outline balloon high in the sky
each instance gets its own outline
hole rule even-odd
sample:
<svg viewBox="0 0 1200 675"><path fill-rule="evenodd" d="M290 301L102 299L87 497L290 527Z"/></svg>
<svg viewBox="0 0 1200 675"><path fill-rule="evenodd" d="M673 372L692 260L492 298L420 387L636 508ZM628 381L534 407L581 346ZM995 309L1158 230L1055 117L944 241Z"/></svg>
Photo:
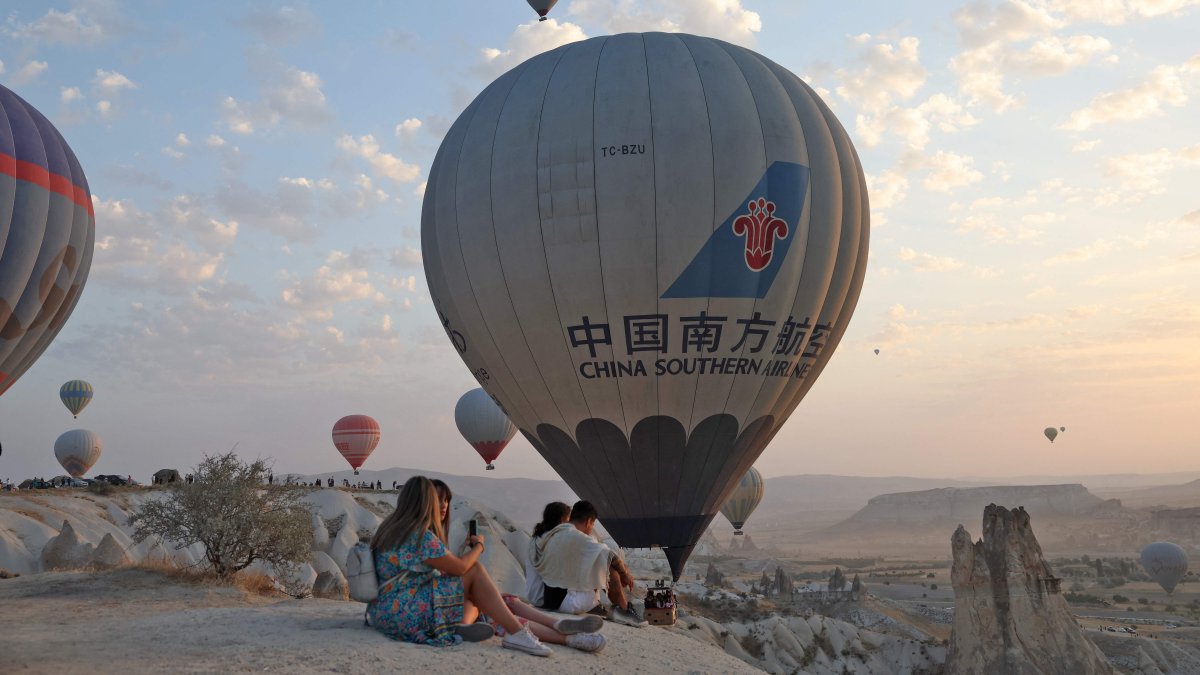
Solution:
<svg viewBox="0 0 1200 675"><path fill-rule="evenodd" d="M486 470L494 470L493 463L516 433L516 428L500 408L482 388L476 388L465 393L458 401L455 407L455 422L460 432L487 464Z"/></svg>
<svg viewBox="0 0 1200 675"><path fill-rule="evenodd" d="M1188 567L1188 560L1186 552L1179 546L1173 543L1160 541L1149 544L1142 549L1140 557L1141 564L1149 576L1161 586L1169 595L1176 585L1186 574Z"/></svg>
<svg viewBox="0 0 1200 675"><path fill-rule="evenodd" d="M877 355L880 353L880 349L876 348L875 350L874 348L874 354Z"/></svg>
<svg viewBox="0 0 1200 675"><path fill-rule="evenodd" d="M682 34L646 33L592 38L537 55L500 77L473 101L446 134L429 174L422 215L423 254L430 293L445 332L475 378L577 495L596 504L603 526L623 547L663 546L676 576L716 512L818 377L845 332L867 269L869 214L863 171L848 135L816 93L788 70L749 50L713 39Z"/></svg>
<svg viewBox="0 0 1200 675"><path fill-rule="evenodd" d="M1044 435L1053 443L1058 434L1058 430L1052 427L1047 427L1044 431Z"/></svg>
<svg viewBox="0 0 1200 675"><path fill-rule="evenodd" d="M1064 427L1060 427L1060 431L1063 432L1065 432L1065 425Z"/></svg>
<svg viewBox="0 0 1200 675"><path fill-rule="evenodd" d="M54 445L55 457L67 472L75 478L81 478L98 461L103 447L100 438L93 432L83 429L74 429L66 432L59 436Z"/></svg>
<svg viewBox="0 0 1200 675"><path fill-rule="evenodd" d="M73 311L90 269L95 237L93 208L88 184L78 161L58 131L39 112L7 88L0 86L0 395L10 388L45 350Z"/></svg>
<svg viewBox="0 0 1200 675"><path fill-rule="evenodd" d="M557 2L557 0L527 0L529 5L540 17L539 21L545 21L548 13L554 6Z"/></svg>
<svg viewBox="0 0 1200 675"><path fill-rule="evenodd" d="M381 436L380 425L372 418L365 415L348 415L338 420L333 427L332 437L335 447L348 462L354 470L355 475L359 474L359 469L377 446Z"/></svg>
<svg viewBox="0 0 1200 675"><path fill-rule="evenodd" d="M91 384L82 380L71 380L62 385L60 389L60 399L70 412L77 418L79 414L93 398L94 390Z"/></svg>
<svg viewBox="0 0 1200 675"><path fill-rule="evenodd" d="M760 502L764 494L764 482L762 476L755 468L751 467L742 478L721 508L721 513L728 519L735 529L734 535L743 535L742 527Z"/></svg>

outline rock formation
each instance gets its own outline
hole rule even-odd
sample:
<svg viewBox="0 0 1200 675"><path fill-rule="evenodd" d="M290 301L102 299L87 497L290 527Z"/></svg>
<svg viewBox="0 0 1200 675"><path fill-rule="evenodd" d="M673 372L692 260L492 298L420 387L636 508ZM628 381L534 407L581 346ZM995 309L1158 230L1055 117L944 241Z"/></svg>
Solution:
<svg viewBox="0 0 1200 675"><path fill-rule="evenodd" d="M114 539L111 533L106 533L97 546L91 558L91 566L100 569L111 569L129 564L125 549Z"/></svg>
<svg viewBox="0 0 1200 675"><path fill-rule="evenodd" d="M93 548L93 544L81 542L69 521L64 520L59 534L48 541L42 551L40 557L43 570L74 569L85 567L91 563Z"/></svg>
<svg viewBox="0 0 1200 675"><path fill-rule="evenodd" d="M1029 515L1021 506L1012 511L992 503L984 509L982 540L974 542L961 524L951 537L953 561L951 578L955 594L955 612L946 671L958 675L1103 675L1117 673L1101 651L1084 636L1060 591L1060 580L1055 578L1031 529Z"/></svg>

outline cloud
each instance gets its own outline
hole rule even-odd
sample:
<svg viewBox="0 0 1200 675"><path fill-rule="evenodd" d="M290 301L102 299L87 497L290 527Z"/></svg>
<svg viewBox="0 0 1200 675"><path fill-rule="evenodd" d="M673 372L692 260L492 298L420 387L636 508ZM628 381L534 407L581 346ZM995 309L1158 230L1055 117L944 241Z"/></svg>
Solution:
<svg viewBox="0 0 1200 675"><path fill-rule="evenodd" d="M111 97L126 89L136 88L137 85L124 75L115 71L109 71L97 68L94 79L94 84L100 95Z"/></svg>
<svg viewBox="0 0 1200 675"><path fill-rule="evenodd" d="M104 26L84 8L75 8L65 12L51 8L41 18L29 23L19 23L10 15L9 25L5 33L11 37L49 44L58 44L68 46L93 46L103 42L110 36Z"/></svg>
<svg viewBox="0 0 1200 675"><path fill-rule="evenodd" d="M321 78L315 73L281 65L266 59L261 63L256 61L256 76L259 81L258 99L250 101L241 101L229 95L222 99L220 106L226 127L233 133L248 135L264 128L272 128L286 122L303 127L314 127L322 125L332 119L322 87Z"/></svg>
<svg viewBox="0 0 1200 675"><path fill-rule="evenodd" d="M235 179L231 179L218 189L214 197L215 203L226 219L236 221L242 227L261 228L279 236L292 243L313 240L318 232L318 228L310 222L317 208L313 187L282 179L270 190L260 190Z"/></svg>
<svg viewBox="0 0 1200 675"><path fill-rule="evenodd" d="M325 263L304 279L292 279L290 284L281 291L280 298L283 305L296 313L300 320L326 322L332 319L337 305L359 301L370 301L377 305L385 304L387 297L370 280L369 270L357 264L351 256L335 249L327 257Z"/></svg>
<svg viewBox="0 0 1200 675"><path fill-rule="evenodd" d="M919 40L914 37L903 37L895 44L880 41L868 34L861 34L853 39L855 43L867 46L856 58L863 66L855 71L840 70L836 73L841 83L834 89L840 97L868 111L881 111L897 99L904 100L912 98L926 80L927 72L919 63Z"/></svg>
<svg viewBox="0 0 1200 675"><path fill-rule="evenodd" d="M1200 0L1050 0L1047 7L1073 21L1093 21L1111 25L1120 25L1134 18L1148 18L1179 13L1190 7L1200 6Z"/></svg>
<svg viewBox="0 0 1200 675"><path fill-rule="evenodd" d="M1087 152L1099 146L1103 141L1100 139L1094 139L1090 140L1076 142L1072 147L1071 151L1076 153Z"/></svg>
<svg viewBox="0 0 1200 675"><path fill-rule="evenodd" d="M48 64L44 61L30 60L12 73L11 78L12 84L21 85L32 82L48 69Z"/></svg>
<svg viewBox="0 0 1200 675"><path fill-rule="evenodd" d="M406 183L414 181L420 176L420 167L407 163L395 156L381 151L378 143L371 134L356 138L349 135L342 135L336 142L336 146L349 156L365 160L374 173L389 179L398 184Z"/></svg>
<svg viewBox="0 0 1200 675"><path fill-rule="evenodd" d="M1058 127L1072 131L1085 131L1097 125L1120 121L1130 121L1163 115L1165 106L1180 108L1189 100L1187 94L1189 75L1200 70L1200 59L1195 58L1179 66L1162 65L1155 68L1142 83L1131 88L1104 93L1093 99L1087 106L1072 113L1068 121Z"/></svg>
<svg viewBox="0 0 1200 675"><path fill-rule="evenodd" d="M973 158L955 153L942 151L938 151L934 156L928 158L921 164L929 170L922 184L928 190L940 192L950 192L957 188L978 182L983 178L982 173L973 168Z"/></svg>
<svg viewBox="0 0 1200 675"><path fill-rule="evenodd" d="M68 105L73 102L78 100L82 100L84 97L81 91L78 87L60 87L60 100L64 105Z"/></svg>
<svg viewBox="0 0 1200 675"><path fill-rule="evenodd" d="M205 138L205 145L211 148L219 148L227 144L226 143L225 139L218 135L211 134Z"/></svg>
<svg viewBox="0 0 1200 675"><path fill-rule="evenodd" d="M709 36L747 46L753 46L754 37L763 27L759 13L744 8L742 0L572 0L566 7L567 14L582 20L585 24L602 26L605 33L658 31L665 32L682 32Z"/></svg>
<svg viewBox="0 0 1200 675"><path fill-rule="evenodd" d="M96 110L102 118L106 118L112 113L112 105L110 101L106 100L97 101Z"/></svg>
<svg viewBox="0 0 1200 675"><path fill-rule="evenodd" d="M413 118L408 118L395 126L394 135L399 138L404 138L413 136L421 129L422 125L421 119Z"/></svg>
<svg viewBox="0 0 1200 675"><path fill-rule="evenodd" d="M1119 179L1117 191L1139 197L1145 194L1160 194L1165 191L1159 178L1180 166L1200 164L1200 144L1176 150L1163 148L1150 153L1133 153L1111 157L1106 160L1104 166L1104 175Z"/></svg>
<svg viewBox="0 0 1200 675"><path fill-rule="evenodd" d="M964 263L950 257L941 257L926 253L919 253L911 248L904 247L899 250L898 258L902 261L910 263L915 268L922 271L943 272L959 270L965 267Z"/></svg>
<svg viewBox="0 0 1200 675"><path fill-rule="evenodd" d="M504 49L486 47L481 52L482 61L476 69L479 74L488 78L493 78L531 57L566 44L586 39L587 36L579 26L571 23L561 23L553 18L543 22L532 20L528 23L519 26L510 37Z"/></svg>
<svg viewBox="0 0 1200 675"><path fill-rule="evenodd" d="M262 7L253 9L239 21L265 41L274 44L282 44L308 38L312 38L320 33L321 27L319 20L307 8L287 6L271 8Z"/></svg>
<svg viewBox="0 0 1200 675"><path fill-rule="evenodd" d="M390 264L395 267L405 268L410 267L420 267L423 263L420 249L410 246L406 246L393 249L389 259Z"/></svg>
<svg viewBox="0 0 1200 675"><path fill-rule="evenodd" d="M888 223L886 211L900 204L905 200L909 183L903 172L894 169L890 169L878 175L866 174L868 193L870 195L871 221L872 226L880 226Z"/></svg>
<svg viewBox="0 0 1200 675"><path fill-rule="evenodd" d="M1045 260L1043 264L1050 265L1057 265L1067 263L1083 262L1103 255L1113 250L1115 246L1113 242L1106 240L1099 240L1090 244L1072 249L1058 255L1052 257Z"/></svg>

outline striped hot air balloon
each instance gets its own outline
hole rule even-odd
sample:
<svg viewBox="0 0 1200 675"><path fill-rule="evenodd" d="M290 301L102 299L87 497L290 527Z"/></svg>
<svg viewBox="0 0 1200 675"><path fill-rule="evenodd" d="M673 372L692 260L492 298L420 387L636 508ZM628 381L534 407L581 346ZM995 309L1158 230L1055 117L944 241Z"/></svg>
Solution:
<svg viewBox="0 0 1200 675"><path fill-rule="evenodd" d="M70 475L76 478L81 478L99 459L102 449L102 444L98 435L91 431L83 429L75 429L66 432L59 436L54 445L54 452L57 460Z"/></svg>
<svg viewBox="0 0 1200 675"><path fill-rule="evenodd" d="M38 111L7 88L0 86L0 395L10 388L46 349L73 311L90 269L95 238L94 215L87 182L78 161L58 131Z"/></svg>
<svg viewBox="0 0 1200 675"><path fill-rule="evenodd" d="M73 380L63 384L60 390L60 399L68 410L77 418L79 414L90 402L94 395L94 390L91 384L82 380Z"/></svg>
<svg viewBox="0 0 1200 675"><path fill-rule="evenodd" d="M494 470L494 462L516 433L516 427L500 408L481 387L467 392L458 401L455 408L455 421L460 432L487 464L486 470Z"/></svg>
<svg viewBox="0 0 1200 675"><path fill-rule="evenodd" d="M358 475L359 469L377 446L380 440L381 434L380 427L377 421L367 415L348 415L338 420L333 429L332 436L334 445L339 452L348 462L354 470L354 474Z"/></svg>
<svg viewBox="0 0 1200 675"><path fill-rule="evenodd" d="M721 508L721 512L735 528L734 535L743 535L742 527L761 501L764 494L764 482L762 476L755 468L751 467L746 473Z"/></svg>

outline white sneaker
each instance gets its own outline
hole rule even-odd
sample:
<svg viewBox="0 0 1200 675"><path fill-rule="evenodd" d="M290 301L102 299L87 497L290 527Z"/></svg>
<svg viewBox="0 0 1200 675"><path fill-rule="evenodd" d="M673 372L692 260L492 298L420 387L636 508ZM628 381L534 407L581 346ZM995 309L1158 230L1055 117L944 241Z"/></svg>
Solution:
<svg viewBox="0 0 1200 675"><path fill-rule="evenodd" d="M523 626L521 630L514 634L509 635L504 638L502 642L502 647L521 651L531 655L546 657L552 654L552 650L541 643L538 639L530 630L527 626Z"/></svg>
<svg viewBox="0 0 1200 675"><path fill-rule="evenodd" d="M602 650L606 644L606 640L603 634L597 633L579 633L566 636L566 645L570 647L581 651L594 653Z"/></svg>

